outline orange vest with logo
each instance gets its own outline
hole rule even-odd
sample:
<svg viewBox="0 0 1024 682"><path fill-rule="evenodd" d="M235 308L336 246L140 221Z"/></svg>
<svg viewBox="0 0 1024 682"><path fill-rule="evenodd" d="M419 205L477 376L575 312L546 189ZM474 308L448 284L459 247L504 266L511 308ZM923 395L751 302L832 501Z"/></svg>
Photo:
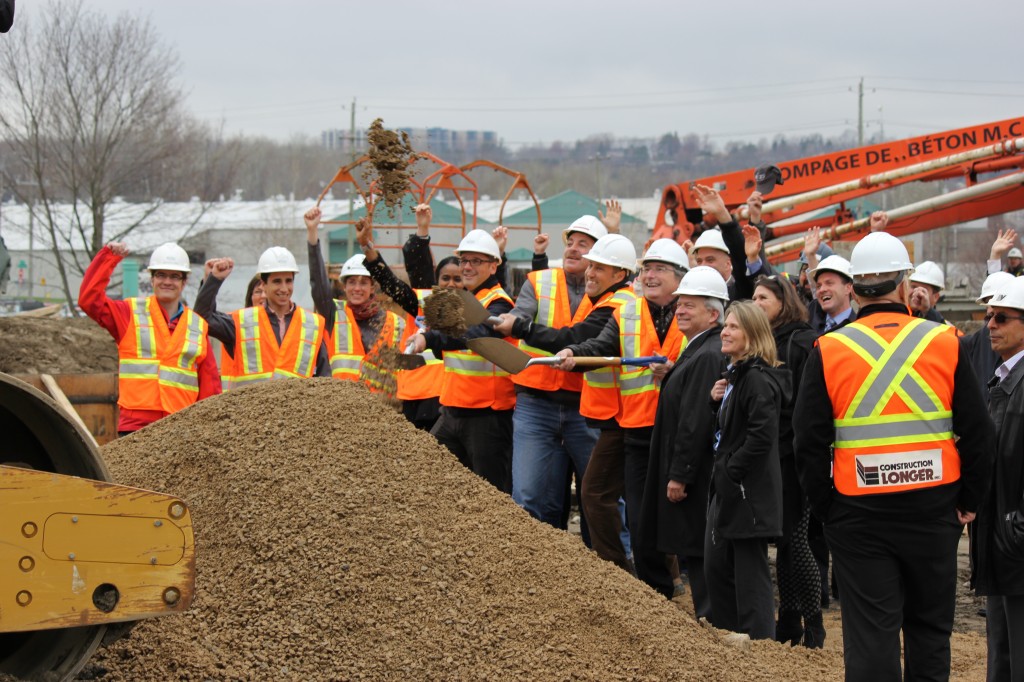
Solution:
<svg viewBox="0 0 1024 682"><path fill-rule="evenodd" d="M333 378L348 381L363 381L373 392L382 391L387 384L385 375L392 374L375 361L380 351L385 347L397 348L400 342L406 335L406 321L388 309L384 311L385 319L374 345L369 354L365 350L359 328L351 309L344 300L335 300L335 318L333 328L327 335L327 342L330 364Z"/></svg>
<svg viewBox="0 0 1024 682"><path fill-rule="evenodd" d="M865 495L903 492L952 483L960 478L960 462L952 430L952 400L959 347L953 328L898 313L874 313L818 338L826 385L833 407L835 431L833 477L835 487L842 495Z"/></svg>
<svg viewBox="0 0 1024 682"><path fill-rule="evenodd" d="M496 410L512 409L515 404L515 394L513 384L509 374L473 351L467 349L456 351L445 351L443 356L444 376L440 398L441 405L464 408L490 408ZM485 307L495 300L506 300L510 305L513 301L499 285L490 289L482 289L476 292L475 297ZM514 343L514 339L506 338L509 343Z"/></svg>
<svg viewBox="0 0 1024 682"><path fill-rule="evenodd" d="M397 377L398 390L396 395L399 400L420 400L439 397L444 376L443 363L428 349L420 354L425 358L426 364L413 370L402 370L398 372ZM402 341L402 348L403 352L409 337L418 332L415 320L410 315L406 322L407 336ZM432 294L432 289L415 289L419 304L418 315L423 316L423 301Z"/></svg>
<svg viewBox="0 0 1024 682"><path fill-rule="evenodd" d="M530 272L527 276L535 291L537 302L537 310L534 317L535 322L550 328L562 328L583 321L595 306L586 294L578 305L575 315L571 314L565 272L560 268L540 271ZM533 366L525 369L512 377L513 382L518 385L546 391L567 390L580 392L584 381L580 373L568 372L548 366ZM518 344L520 349L532 357L551 357L552 353L529 345L525 340L520 340ZM612 293L606 293L599 302L611 297Z"/></svg>
<svg viewBox="0 0 1024 682"><path fill-rule="evenodd" d="M297 306L279 345L266 310L262 306L241 309L231 314L235 324L235 347L233 357L225 355L222 359L222 388L227 390L271 379L312 377L315 372L318 352L325 336L325 322L323 317Z"/></svg>
<svg viewBox="0 0 1024 682"><path fill-rule="evenodd" d="M169 329L155 297L125 299L131 313L127 329L118 344L119 360L119 390L118 405L127 409L162 411L170 414L197 402L199 394L198 366L204 359L209 349L206 321L185 306L173 332Z"/></svg>
<svg viewBox="0 0 1024 682"><path fill-rule="evenodd" d="M590 370L584 373L580 404L580 414L585 417L597 420L606 420L618 417L621 411L621 401L619 389L619 381L620 367L611 366ZM633 304L637 298L630 287L626 287L615 292L613 296L596 307L610 306L616 309L625 304Z"/></svg>
<svg viewBox="0 0 1024 682"><path fill-rule="evenodd" d="M647 301L644 297L638 297L632 303L621 305L614 314L619 324L621 357L637 357L657 355L665 356L674 362L685 347L687 340L675 324L671 324L663 342L659 341ZM621 403L621 411L617 421L624 428L636 428L653 426L661 384L655 384L653 372L646 366L624 366L620 367L618 383Z"/></svg>

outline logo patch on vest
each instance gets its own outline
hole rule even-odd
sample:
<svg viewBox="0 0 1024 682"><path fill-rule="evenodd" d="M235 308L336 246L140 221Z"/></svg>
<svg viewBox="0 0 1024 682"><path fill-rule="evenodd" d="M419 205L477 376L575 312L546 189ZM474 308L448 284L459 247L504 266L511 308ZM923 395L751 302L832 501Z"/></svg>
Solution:
<svg viewBox="0 0 1024 682"><path fill-rule="evenodd" d="M887 487L916 484L942 480L942 450L933 450L856 456L857 482L859 488Z"/></svg>

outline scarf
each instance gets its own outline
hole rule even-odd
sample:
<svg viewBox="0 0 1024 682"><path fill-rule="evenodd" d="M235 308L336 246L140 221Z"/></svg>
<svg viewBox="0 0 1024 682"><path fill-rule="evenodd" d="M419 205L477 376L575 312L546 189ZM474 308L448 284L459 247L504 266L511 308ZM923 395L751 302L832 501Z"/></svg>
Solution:
<svg viewBox="0 0 1024 682"><path fill-rule="evenodd" d="M376 298L376 292L370 294L370 296L366 302L360 305L348 304L353 314L354 318L358 321L364 321L373 317L379 312L379 303Z"/></svg>

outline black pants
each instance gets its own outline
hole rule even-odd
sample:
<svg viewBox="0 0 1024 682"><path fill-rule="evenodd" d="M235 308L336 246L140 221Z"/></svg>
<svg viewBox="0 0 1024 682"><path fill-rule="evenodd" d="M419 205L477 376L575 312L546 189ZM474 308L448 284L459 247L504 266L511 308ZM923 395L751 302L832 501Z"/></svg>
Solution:
<svg viewBox="0 0 1024 682"><path fill-rule="evenodd" d="M512 410L480 410L469 416L457 415L442 406L440 417L430 433L468 468L504 492L511 494L512 430Z"/></svg>
<svg viewBox="0 0 1024 682"><path fill-rule="evenodd" d="M624 483L627 520L631 539L637 577L670 600L674 591L672 577L668 569L665 555L657 551L654 546L655 529L641 530L642 505L650 455L650 441L652 427L624 429Z"/></svg>
<svg viewBox="0 0 1024 682"><path fill-rule="evenodd" d="M775 626L774 593L768 559L768 538L726 539L715 533L716 520L714 494L711 499L705 537L704 569L711 610L711 623L718 628L748 634L751 639L775 639Z"/></svg>
<svg viewBox="0 0 1024 682"><path fill-rule="evenodd" d="M987 682L1024 682L1024 594L1015 596L991 596L986 599L987 620L987 643L988 647L987 668Z"/></svg>
<svg viewBox="0 0 1024 682"><path fill-rule="evenodd" d="M874 513L848 508L835 509L835 505L825 524L825 534L831 552L842 601L842 618L846 680L873 682L890 680L948 680L950 672L950 636L953 628L957 572L957 547L962 531L951 508L946 518L930 520L908 519L882 512ZM900 629L903 633L905 671L900 672Z"/></svg>
<svg viewBox="0 0 1024 682"><path fill-rule="evenodd" d="M624 492L624 435L622 429L606 429L601 431L587 466L580 496L582 510L589 525L592 547L602 559L613 562L625 570L630 570L625 550L620 536L622 523L618 503Z"/></svg>

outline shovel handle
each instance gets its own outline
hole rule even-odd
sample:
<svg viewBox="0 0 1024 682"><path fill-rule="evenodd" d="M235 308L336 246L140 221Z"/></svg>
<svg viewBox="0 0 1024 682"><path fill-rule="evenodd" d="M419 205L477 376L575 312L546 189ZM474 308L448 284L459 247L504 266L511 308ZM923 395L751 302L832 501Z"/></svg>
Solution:
<svg viewBox="0 0 1024 682"><path fill-rule="evenodd" d="M644 356L642 357L629 358L613 357L578 357L574 358L576 367L602 367L626 365L639 366L648 365L654 363L662 363L667 362L668 358L664 356Z"/></svg>

